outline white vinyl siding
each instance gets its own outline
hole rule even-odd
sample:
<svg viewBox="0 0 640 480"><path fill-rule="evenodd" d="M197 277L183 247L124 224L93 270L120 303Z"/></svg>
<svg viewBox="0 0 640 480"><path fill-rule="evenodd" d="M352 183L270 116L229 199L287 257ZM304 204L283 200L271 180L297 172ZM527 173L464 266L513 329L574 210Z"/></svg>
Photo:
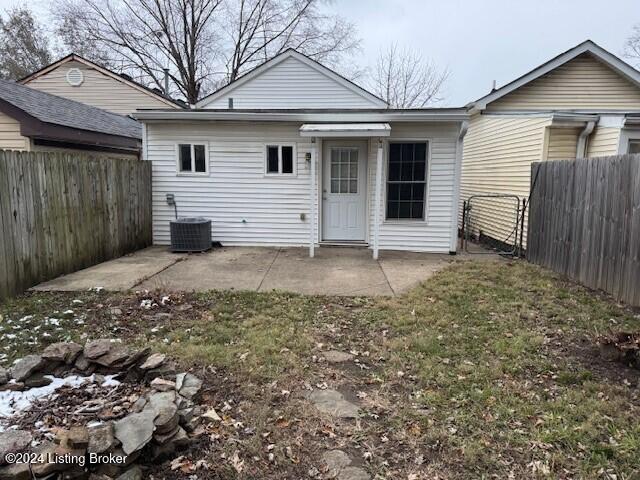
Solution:
<svg viewBox="0 0 640 480"><path fill-rule="evenodd" d="M270 108L292 109L297 108L379 108L379 105L353 91L316 69L292 57L286 59L239 86L231 89L225 94L203 105L203 108L218 108L227 109L229 105L229 98L233 98L233 109Z"/></svg>
<svg viewBox="0 0 640 480"><path fill-rule="evenodd" d="M461 203L472 195L497 193L518 195L521 199L529 196L531 163L542 159L545 130L551 119L544 117L513 117L497 115L476 115L471 119L468 131L465 137L461 184ZM498 240L505 240L513 229L515 222L514 215L515 209L513 200L476 200L473 215L474 222L473 227L476 234L480 231Z"/></svg>
<svg viewBox="0 0 640 480"><path fill-rule="evenodd" d="M587 151L587 156L590 157L617 155L619 146L621 128L611 127L597 127L591 135L588 142Z"/></svg>
<svg viewBox="0 0 640 480"><path fill-rule="evenodd" d="M103 73L80 62L70 61L28 82L26 86L51 94L70 99L122 115L130 115L138 109L162 109L179 107L167 103L142 90L115 79ZM68 83L66 76L71 68L79 68L85 78L80 86L73 86Z"/></svg>
<svg viewBox="0 0 640 480"><path fill-rule="evenodd" d="M173 207L166 204L166 193L174 193L179 216L203 216L212 220L212 238L226 245L309 246L309 166L304 155L311 151L311 139L299 137L300 123L269 123L181 122L147 125L147 157L153 164L153 225L154 243L164 245L169 243L169 221L174 218ZM427 219L423 221L403 221L383 222L380 228L380 249L449 252L451 225L455 220L453 200L455 153L458 124L442 124L392 124L391 140L422 139L431 141L430 171L427 189ZM209 177L182 177L175 173L175 146L177 142L209 143ZM265 176L264 152L265 144L295 144L296 176ZM368 202L369 206L368 239L373 225L373 197L377 142L371 141L368 148ZM317 212L322 211L317 204L318 183L313 192ZM383 199L381 215L385 212ZM322 171L319 161L318 174Z"/></svg>
<svg viewBox="0 0 640 480"><path fill-rule="evenodd" d="M575 128L552 128L554 127L548 129L547 136L548 136L545 160L559 160L572 159L576 158L578 138L581 129Z"/></svg>
<svg viewBox="0 0 640 480"><path fill-rule="evenodd" d="M20 132L20 123L13 118L1 113L0 114L0 149L13 150L29 150L30 142L28 138L21 135Z"/></svg>
<svg viewBox="0 0 640 480"><path fill-rule="evenodd" d="M153 164L153 224L154 244L169 244L169 220L174 218L173 208L166 204L166 193L174 193L179 216L202 216L212 219L212 239L227 245L266 245L278 246L307 244L309 237L308 213L309 209L309 167L303 155L311 150L310 140L298 138L299 124L218 123L208 122L192 123L183 122L172 124L147 124L147 157ZM264 154L265 145L275 140L297 145L297 176L265 177ZM180 176L176 174L175 143L208 143L209 176ZM306 214L305 221L299 217L302 213Z"/></svg>
<svg viewBox="0 0 640 480"><path fill-rule="evenodd" d="M495 101L488 105L488 110L509 110L550 109L554 110L571 109L640 109L640 89L622 76L590 55L583 54L550 72Z"/></svg>
<svg viewBox="0 0 640 480"><path fill-rule="evenodd" d="M456 152L456 141L460 125L453 123L430 124L422 123L392 123L390 141L428 141L427 175L425 220L385 220L386 196L386 175L388 164L388 151L386 147L383 158L383 181L379 249L384 250L397 250L420 251L446 253L450 250L452 222L456 222L457 216L453 202ZM373 225L374 200L377 151L377 142L371 140L369 148L369 207L370 217L369 224Z"/></svg>

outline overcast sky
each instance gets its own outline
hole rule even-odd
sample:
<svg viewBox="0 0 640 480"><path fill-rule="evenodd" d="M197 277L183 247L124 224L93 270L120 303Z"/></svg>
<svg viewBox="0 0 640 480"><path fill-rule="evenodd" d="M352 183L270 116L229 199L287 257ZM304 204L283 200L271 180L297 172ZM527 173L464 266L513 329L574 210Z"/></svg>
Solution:
<svg viewBox="0 0 640 480"><path fill-rule="evenodd" d="M622 55L625 40L631 32L633 25L640 22L640 0L497 0L334 0L331 8L345 16L356 25L363 42L363 54L367 62L374 63L378 50L393 41L417 49L441 67L447 67L451 73L446 86L446 105L459 106L488 93L494 78L500 86L560 53L587 39L591 39L616 55ZM46 13L47 3L40 0L32 0L27 3L37 12ZM16 0L0 0L0 11L20 3Z"/></svg>

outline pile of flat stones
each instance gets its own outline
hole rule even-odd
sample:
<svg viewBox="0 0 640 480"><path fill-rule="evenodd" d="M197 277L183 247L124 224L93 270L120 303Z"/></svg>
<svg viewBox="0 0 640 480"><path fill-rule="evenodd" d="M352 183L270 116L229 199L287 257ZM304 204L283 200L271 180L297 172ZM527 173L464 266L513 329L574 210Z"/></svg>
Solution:
<svg viewBox="0 0 640 480"><path fill-rule="evenodd" d="M187 446L205 430L202 422L220 420L214 409L208 410L195 402L203 381L189 373L177 373L175 363L158 353L150 354L148 349L136 350L109 339L89 340L84 347L76 343L68 342L50 345L41 355L30 355L19 360L8 370L0 369L0 390L22 390L44 385L51 381L50 375L61 378L71 374L117 374L117 378L125 382L136 381L146 386L144 391L120 418L55 429L51 439L35 441L36 428L17 430L9 428L0 432L0 479L38 479L51 478L105 480L134 480L144 478L144 466L170 457L178 450Z"/></svg>

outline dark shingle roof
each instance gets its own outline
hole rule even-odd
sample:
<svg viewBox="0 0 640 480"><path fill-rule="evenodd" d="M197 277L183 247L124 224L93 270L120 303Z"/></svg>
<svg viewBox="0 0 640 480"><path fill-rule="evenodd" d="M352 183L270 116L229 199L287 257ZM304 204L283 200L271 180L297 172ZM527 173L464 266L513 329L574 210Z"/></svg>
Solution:
<svg viewBox="0 0 640 480"><path fill-rule="evenodd" d="M0 80L0 99L6 101L27 114L43 122L83 130L125 137L141 139L141 125L133 119L113 113L75 101L36 90L10 81Z"/></svg>

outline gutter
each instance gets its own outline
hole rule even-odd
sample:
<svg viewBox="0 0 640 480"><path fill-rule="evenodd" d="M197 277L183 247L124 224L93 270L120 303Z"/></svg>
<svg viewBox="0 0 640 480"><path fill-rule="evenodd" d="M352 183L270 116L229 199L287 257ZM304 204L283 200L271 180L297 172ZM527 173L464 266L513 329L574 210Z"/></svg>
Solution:
<svg viewBox="0 0 640 480"><path fill-rule="evenodd" d="M256 121L282 121L305 122L325 122L329 123L348 122L388 122L443 121L460 122L468 119L470 115L463 109L450 109L452 110L421 112L412 111L398 112L282 112L245 112L236 110L222 111L190 110L158 111L137 111L132 115L136 120L143 121L196 120Z"/></svg>
<svg viewBox="0 0 640 480"><path fill-rule="evenodd" d="M577 144L576 158L585 158L587 153L587 141L589 137L593 131L596 125L596 120L589 120L583 130L580 133Z"/></svg>

